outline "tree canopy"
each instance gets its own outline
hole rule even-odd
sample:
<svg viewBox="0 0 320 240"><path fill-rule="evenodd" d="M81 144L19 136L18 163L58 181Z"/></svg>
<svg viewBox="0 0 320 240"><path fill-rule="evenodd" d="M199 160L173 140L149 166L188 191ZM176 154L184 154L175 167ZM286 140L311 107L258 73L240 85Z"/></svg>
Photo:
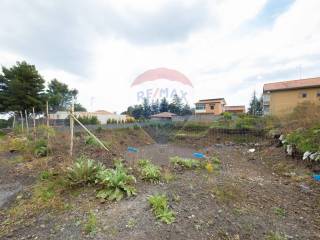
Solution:
<svg viewBox="0 0 320 240"><path fill-rule="evenodd" d="M145 119L150 118L151 115L163 112L170 112L174 113L178 115L190 115L193 113L192 112L189 105L187 104L183 104L181 99L176 95L175 95L171 103L168 102L166 98L161 99L160 104L158 100L155 101L151 103L146 99L144 99L143 104L136 105L127 107L127 111L123 112L123 114L126 114L131 116L137 119L141 119L143 118Z"/></svg>
<svg viewBox="0 0 320 240"><path fill-rule="evenodd" d="M55 112L59 110L67 110L70 106L73 98L76 99L79 91L75 89L69 89L68 85L61 82L56 79L51 80L48 85L48 88L45 92L45 81L39 73L34 65L31 65L24 61L18 62L10 68L2 67L2 73L0 73L0 112L11 112L9 111L17 112L26 110L30 112L34 106L36 112L44 112L46 100L49 104L49 112ZM79 103L75 103L75 111L86 111L86 109Z"/></svg>
<svg viewBox="0 0 320 240"><path fill-rule="evenodd" d="M65 110L69 108L72 102L72 99L76 99L78 92L76 89L69 89L68 85L58 81L57 79L54 79L49 82L48 87L47 94L48 102L50 107L50 111L56 112L57 111L61 111Z"/></svg>
<svg viewBox="0 0 320 240"><path fill-rule="evenodd" d="M30 110L34 107L36 112L41 112L44 106L45 93L44 90L45 89L44 80L37 70L34 65L31 65L23 61L18 63L10 68L2 67L2 74L0 74L0 112L16 111Z"/></svg>
<svg viewBox="0 0 320 240"><path fill-rule="evenodd" d="M260 97L260 99L257 98L256 93L254 90L253 95L251 99L250 104L248 111L248 112L250 115L259 116L263 114L263 108L262 97Z"/></svg>

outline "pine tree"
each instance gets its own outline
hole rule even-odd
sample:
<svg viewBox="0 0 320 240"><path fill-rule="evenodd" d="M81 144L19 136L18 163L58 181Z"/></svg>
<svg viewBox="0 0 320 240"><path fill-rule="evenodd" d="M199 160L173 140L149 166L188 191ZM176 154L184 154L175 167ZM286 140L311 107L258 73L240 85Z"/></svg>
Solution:
<svg viewBox="0 0 320 240"><path fill-rule="evenodd" d="M259 99L257 98L256 93L254 90L252 98L250 102L250 106L248 110L248 113L251 115L258 116L262 115L263 111L262 97Z"/></svg>
<svg viewBox="0 0 320 240"><path fill-rule="evenodd" d="M160 112L168 112L169 110L169 104L166 99L167 98L163 98L160 103L160 110L159 108Z"/></svg>
<svg viewBox="0 0 320 240"><path fill-rule="evenodd" d="M169 111L172 113L174 113L178 115L181 115L181 113L183 106L181 98L179 98L179 96L175 94L173 98L171 103L169 105Z"/></svg>
<svg viewBox="0 0 320 240"><path fill-rule="evenodd" d="M151 107L147 98L144 98L143 105L143 117L145 118L149 118L151 114Z"/></svg>

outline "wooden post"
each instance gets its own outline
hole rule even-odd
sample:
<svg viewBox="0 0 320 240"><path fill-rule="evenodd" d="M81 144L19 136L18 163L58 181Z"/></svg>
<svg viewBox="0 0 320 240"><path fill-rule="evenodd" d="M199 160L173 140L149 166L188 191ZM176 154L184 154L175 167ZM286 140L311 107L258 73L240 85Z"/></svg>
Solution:
<svg viewBox="0 0 320 240"><path fill-rule="evenodd" d="M16 121L15 117L15 113L14 112L13 119L13 123L12 127L14 130L15 126L15 121Z"/></svg>
<svg viewBox="0 0 320 240"><path fill-rule="evenodd" d="M27 110L25 110L25 117L26 125L27 135L29 133L29 129L28 120Z"/></svg>
<svg viewBox="0 0 320 240"><path fill-rule="evenodd" d="M24 121L22 111L20 111L21 123L21 129L23 133L24 130Z"/></svg>
<svg viewBox="0 0 320 240"><path fill-rule="evenodd" d="M74 125L74 100L72 100L71 112L70 119L70 151L69 153L72 158L73 152L73 145Z"/></svg>
<svg viewBox="0 0 320 240"><path fill-rule="evenodd" d="M73 118L83 129L84 127L84 130L98 142L106 151L108 151L110 150L106 147L105 146L94 134L90 132L91 131L87 129L74 115L74 114L71 113L70 116L70 118Z"/></svg>
<svg viewBox="0 0 320 240"><path fill-rule="evenodd" d="M47 127L49 127L49 113L48 100L46 103L46 117Z"/></svg>
<svg viewBox="0 0 320 240"><path fill-rule="evenodd" d="M35 111L34 107L32 108L33 112L33 129L34 137L36 137L36 128L35 115Z"/></svg>

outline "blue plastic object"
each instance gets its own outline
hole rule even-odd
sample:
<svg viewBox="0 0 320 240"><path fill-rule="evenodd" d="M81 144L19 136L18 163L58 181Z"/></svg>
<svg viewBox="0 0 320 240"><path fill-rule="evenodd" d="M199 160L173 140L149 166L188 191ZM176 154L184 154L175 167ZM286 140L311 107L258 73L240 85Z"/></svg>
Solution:
<svg viewBox="0 0 320 240"><path fill-rule="evenodd" d="M313 175L313 177L316 181L320 181L320 175Z"/></svg>
<svg viewBox="0 0 320 240"><path fill-rule="evenodd" d="M127 148L128 152L137 153L138 151L138 149L133 147L129 147Z"/></svg>
<svg viewBox="0 0 320 240"><path fill-rule="evenodd" d="M207 157L202 153L196 152L195 153L194 151L193 156L196 158L203 159Z"/></svg>

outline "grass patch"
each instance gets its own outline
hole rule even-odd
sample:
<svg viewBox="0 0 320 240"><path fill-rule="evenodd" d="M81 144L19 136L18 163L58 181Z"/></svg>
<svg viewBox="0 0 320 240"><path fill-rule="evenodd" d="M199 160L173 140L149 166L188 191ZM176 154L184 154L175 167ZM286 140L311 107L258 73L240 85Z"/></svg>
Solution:
<svg viewBox="0 0 320 240"><path fill-rule="evenodd" d="M285 235L278 232L272 232L268 233L265 239L268 240L286 240L288 239Z"/></svg>
<svg viewBox="0 0 320 240"><path fill-rule="evenodd" d="M162 194L155 194L157 195L153 195L148 198L148 201L152 208L154 215L155 213L156 218L163 222L167 224L170 224L174 222L175 218L174 212L173 211L169 209L168 203L168 199L166 195Z"/></svg>
<svg viewBox="0 0 320 240"><path fill-rule="evenodd" d="M167 183L168 183L174 180L175 178L175 176L169 169L165 168L162 173L162 179Z"/></svg>
<svg viewBox="0 0 320 240"><path fill-rule="evenodd" d="M193 159L183 158L176 156L174 157L170 157L170 161L175 167L179 166L188 169L192 169L199 168L200 166L200 161L198 160Z"/></svg>
<svg viewBox="0 0 320 240"><path fill-rule="evenodd" d="M240 201L242 198L243 200L244 195L240 188L240 187L233 183L231 183L225 182L224 185L219 185L215 186L212 190L212 192L218 201L226 203Z"/></svg>
<svg viewBox="0 0 320 240"><path fill-rule="evenodd" d="M94 234L96 232L97 228L97 220L96 215L92 212L91 211L88 215L88 217L87 221L84 226L84 230L86 234Z"/></svg>
<svg viewBox="0 0 320 240"><path fill-rule="evenodd" d="M285 209L278 207L274 207L273 210L274 214L280 217L284 218L286 216L286 212Z"/></svg>
<svg viewBox="0 0 320 240"><path fill-rule="evenodd" d="M138 161L139 171L142 179L146 181L155 182L159 182L161 178L161 172L160 167L157 166L151 163L150 160L142 159Z"/></svg>

